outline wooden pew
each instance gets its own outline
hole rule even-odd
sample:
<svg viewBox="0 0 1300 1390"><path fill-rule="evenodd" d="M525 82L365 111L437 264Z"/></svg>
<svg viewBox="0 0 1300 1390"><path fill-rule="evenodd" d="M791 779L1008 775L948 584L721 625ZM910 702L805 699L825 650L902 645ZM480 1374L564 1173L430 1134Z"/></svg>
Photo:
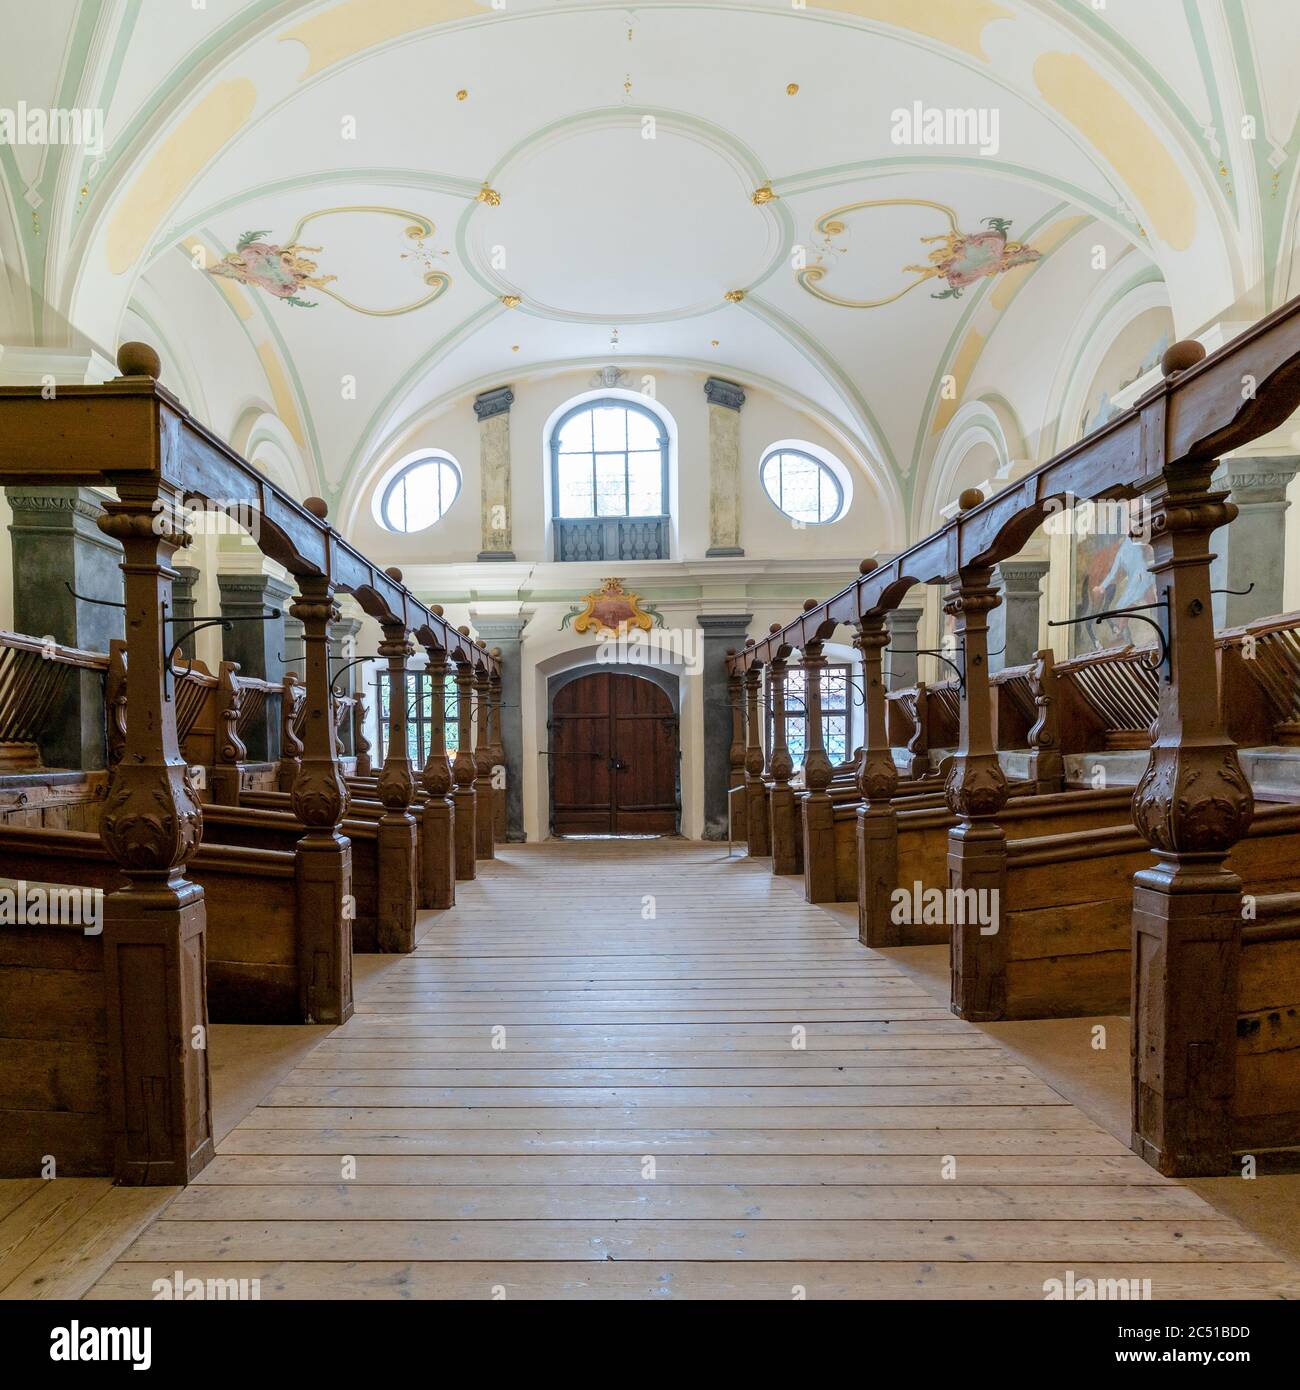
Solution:
<svg viewBox="0 0 1300 1390"><path fill-rule="evenodd" d="M1253 902L1255 919L1242 923L1236 996L1236 1051L1231 1114L1231 1142L1235 1155L1252 1154L1261 1168L1276 1167L1294 1170L1300 1157L1300 1069L1295 1062L1300 1044L1300 892L1256 895ZM1247 891L1254 891L1256 879L1246 880Z"/></svg>
<svg viewBox="0 0 1300 1390"><path fill-rule="evenodd" d="M997 931L983 932L980 922L951 927L961 949L954 951L952 994L954 1012L971 1012L978 999L982 1021L1127 1013L1129 1008L1133 874L1150 862L1150 848L1131 823L1075 832L1009 837L1006 874L997 909ZM1248 834L1234 846L1228 862L1250 891L1265 894L1288 890L1297 883L1300 860L1300 805L1260 804ZM947 940L947 926L933 939Z"/></svg>
<svg viewBox="0 0 1300 1390"><path fill-rule="evenodd" d="M353 903L350 933L353 950L365 952L383 951L391 948L380 943L388 940L390 929L399 925L385 920L380 912L378 826L373 822L345 816L340 829L351 845ZM296 850L304 832L303 824L290 811L247 806L229 807L212 805L204 809L205 838L210 842L260 848ZM347 905L340 905L340 911L346 915Z"/></svg>
<svg viewBox="0 0 1300 1390"><path fill-rule="evenodd" d="M410 899L422 908L433 906L434 876L437 871L437 847L425 833L423 803L417 800L409 809L417 824L414 851L408 837L387 835L384 820L387 811L377 797L365 796L349 779L349 798L345 820L363 822L375 828L376 880L390 883L404 879L412 884ZM386 930L376 930L375 940L395 941L408 938L414 946L414 917L401 906L407 895L375 905L375 913L385 912ZM241 793L239 805L249 808L258 808L293 814L291 793L272 791ZM354 875L357 856L354 840Z"/></svg>
<svg viewBox="0 0 1300 1390"><path fill-rule="evenodd" d="M102 930L87 935L84 924L62 923L5 927L0 933L0 1177L36 1176L50 1154L62 1176L103 1174L114 1171L106 1021L110 1006ZM334 962L319 959L317 923L295 851L203 844L190 860L190 873L204 891L207 920L205 953L206 1022L289 1023L318 1020L316 1001ZM0 863L25 884L93 890L107 895L120 886L123 877L95 833L0 826ZM351 951L342 959L347 1006L341 1018L351 1015Z"/></svg>

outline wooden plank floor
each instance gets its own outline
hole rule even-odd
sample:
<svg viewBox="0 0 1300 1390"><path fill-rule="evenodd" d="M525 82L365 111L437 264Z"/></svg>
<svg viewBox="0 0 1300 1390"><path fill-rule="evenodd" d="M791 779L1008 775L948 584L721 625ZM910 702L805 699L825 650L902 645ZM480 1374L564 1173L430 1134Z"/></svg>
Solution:
<svg viewBox="0 0 1300 1390"><path fill-rule="evenodd" d="M456 909L432 915L417 951L372 981L348 1024L334 1031L220 1143L218 1159L128 1246L89 1296L149 1296L155 1278L259 1278L262 1298L739 1297L1042 1297L1047 1278L1150 1278L1152 1297L1300 1297L1298 1273L1180 1184L1164 1180L976 1028L956 1019L881 957L860 947L845 922L803 902L799 881L772 879L765 861L728 860L716 846L658 840L510 846L460 890Z"/></svg>

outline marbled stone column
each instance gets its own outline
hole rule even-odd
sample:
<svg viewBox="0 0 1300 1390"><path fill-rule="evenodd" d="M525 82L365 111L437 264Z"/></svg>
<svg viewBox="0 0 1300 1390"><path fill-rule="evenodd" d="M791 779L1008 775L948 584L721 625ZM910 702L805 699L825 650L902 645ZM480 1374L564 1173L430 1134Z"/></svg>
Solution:
<svg viewBox="0 0 1300 1390"><path fill-rule="evenodd" d="M235 621L230 631L222 631L222 658L239 664L241 676L280 682L285 669L279 659L281 652L303 650L301 621L284 617L292 591L291 585L269 574L237 573L217 575L221 617L226 618L251 618L275 608L282 618L265 621ZM280 755L280 714L278 697L268 697L264 717L253 721L242 736L251 761L275 761ZM286 649L287 636L286 623L297 631L292 646ZM301 674L306 669L302 659L287 665Z"/></svg>
<svg viewBox="0 0 1300 1390"><path fill-rule="evenodd" d="M523 633L532 611L516 616L494 616L471 614L475 629L484 638L489 648L499 648L502 684L498 726L499 739L504 751L506 775L507 842L522 842L526 838L523 827L523 782L521 688L521 649Z"/></svg>
<svg viewBox="0 0 1300 1390"><path fill-rule="evenodd" d="M733 739L732 712L728 691L728 674L725 661L726 652L743 646L753 614L699 614L695 620L703 635L700 665L703 681L703 706L704 840L726 840L728 825L728 791L731 771L730 752Z"/></svg>
<svg viewBox="0 0 1300 1390"><path fill-rule="evenodd" d="M1033 661L1039 646L1039 612L1042 579L1049 569L1049 561L1014 558L1003 562L993 570L993 586L1001 592L1002 604L990 613L988 629L989 671L994 673L1005 668L1025 665Z"/></svg>
<svg viewBox="0 0 1300 1390"><path fill-rule="evenodd" d="M476 776L474 781L476 826L475 847L476 859L490 859L495 858L493 826L493 797L492 776L494 757L491 729L491 680L485 664L476 668L474 674L474 760ZM480 637L478 645L485 648L485 641Z"/></svg>
<svg viewBox="0 0 1300 1390"><path fill-rule="evenodd" d="M511 453L509 423L509 411L514 399L513 392L508 386L482 393L475 398L474 407L480 430L481 523L482 548L477 558L481 561L509 561L515 558L512 548L511 481Z"/></svg>
<svg viewBox="0 0 1300 1390"><path fill-rule="evenodd" d="M173 625L173 633L181 632L193 623L197 602L195 587L201 577L201 571L192 567L178 564L174 566L177 576L173 584L172 612L177 621ZM182 657L192 660L196 654L194 634L190 634L183 639L180 650Z"/></svg>
<svg viewBox="0 0 1300 1390"><path fill-rule="evenodd" d="M923 610L915 607L901 607L887 612L885 620L890 644L884 652L887 689L891 691L915 687L918 681L918 659L915 653L918 646L918 629Z"/></svg>
<svg viewBox="0 0 1300 1390"><path fill-rule="evenodd" d="M74 487L26 487L5 489L14 516L11 524L15 631L39 638L50 637L62 644L106 653L110 640L124 636L123 610L75 598L66 585L91 598L122 602L121 546L100 531L96 521L103 513L103 498L91 489ZM102 768L105 764L102 681L94 672L73 672L56 706L51 710L38 740L42 761L49 768Z"/></svg>
<svg viewBox="0 0 1300 1390"><path fill-rule="evenodd" d="M1242 590L1255 586L1249 594L1212 594L1215 628L1239 626L1283 611L1283 584L1285 564L1285 519L1287 488L1300 467L1300 457L1231 457L1222 461L1213 485L1227 490L1239 513L1231 525L1214 536L1211 547L1217 554L1210 571L1212 588Z"/></svg>
<svg viewBox="0 0 1300 1390"><path fill-rule="evenodd" d="M737 384L710 376L706 381L704 389L709 406L710 510L710 543L705 555L712 557L741 556L745 553L740 546L740 412L745 400L744 390Z"/></svg>
<svg viewBox="0 0 1300 1390"><path fill-rule="evenodd" d="M456 873L457 880L473 880L476 876L476 829L475 764L472 746L472 716L473 668L467 659L458 659L456 663L457 730L458 746L452 766ZM461 635L468 635L468 629L462 625Z"/></svg>

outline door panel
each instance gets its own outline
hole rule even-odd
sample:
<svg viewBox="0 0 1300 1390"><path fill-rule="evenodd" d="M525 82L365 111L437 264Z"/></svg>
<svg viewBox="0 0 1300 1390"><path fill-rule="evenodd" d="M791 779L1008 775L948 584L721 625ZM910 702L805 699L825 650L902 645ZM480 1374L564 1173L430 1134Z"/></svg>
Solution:
<svg viewBox="0 0 1300 1390"><path fill-rule="evenodd" d="M554 699L551 728L553 831L558 834L672 834L678 826L678 730L670 699L662 688L643 677L604 672L581 677L563 688Z"/></svg>

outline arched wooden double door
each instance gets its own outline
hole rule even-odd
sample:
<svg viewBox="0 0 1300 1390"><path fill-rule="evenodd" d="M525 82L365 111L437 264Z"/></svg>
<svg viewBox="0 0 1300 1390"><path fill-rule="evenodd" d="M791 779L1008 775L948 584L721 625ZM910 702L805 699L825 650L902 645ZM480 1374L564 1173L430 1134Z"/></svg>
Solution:
<svg viewBox="0 0 1300 1390"><path fill-rule="evenodd" d="M564 685L554 696L550 732L552 791L552 827L554 834L672 834L678 827L678 721L667 692L646 677L609 671L581 676Z"/></svg>

